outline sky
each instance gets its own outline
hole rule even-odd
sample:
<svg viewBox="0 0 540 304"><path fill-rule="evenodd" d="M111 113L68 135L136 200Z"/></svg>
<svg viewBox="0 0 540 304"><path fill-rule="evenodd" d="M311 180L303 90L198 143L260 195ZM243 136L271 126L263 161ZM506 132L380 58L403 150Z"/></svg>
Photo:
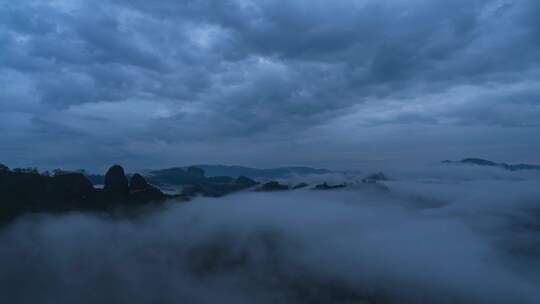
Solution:
<svg viewBox="0 0 540 304"><path fill-rule="evenodd" d="M479 156L497 161L540 163L540 2L536 0L228 0L103 0L0 0L0 162L12 167L75 168L102 170L115 162L134 169L199 164L234 164L264 167L295 165L335 168L351 168L376 163L420 163Z"/></svg>

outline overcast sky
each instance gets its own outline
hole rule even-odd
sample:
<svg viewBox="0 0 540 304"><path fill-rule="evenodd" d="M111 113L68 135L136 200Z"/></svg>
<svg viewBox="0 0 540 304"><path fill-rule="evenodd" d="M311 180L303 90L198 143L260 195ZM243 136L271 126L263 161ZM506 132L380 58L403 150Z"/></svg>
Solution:
<svg viewBox="0 0 540 304"><path fill-rule="evenodd" d="M375 162L430 162L474 156L500 161L540 163L540 0L257 0L103 0L0 0L0 162L12 166L27 166L102 169L116 162L133 169L202 163L240 164L264 167L293 164L335 168L356 167Z"/></svg>

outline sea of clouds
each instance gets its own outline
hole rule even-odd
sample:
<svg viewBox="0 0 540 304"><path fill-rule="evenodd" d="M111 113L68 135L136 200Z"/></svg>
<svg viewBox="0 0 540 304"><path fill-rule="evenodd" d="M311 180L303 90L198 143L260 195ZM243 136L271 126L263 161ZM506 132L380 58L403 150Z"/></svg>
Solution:
<svg viewBox="0 0 540 304"><path fill-rule="evenodd" d="M431 166L414 170L389 170L391 180L380 184L362 184L349 175L342 178L352 184L346 190L326 191L304 190L272 193L246 192L217 199L199 198L187 203L170 202L160 208L148 208L130 216L97 214L30 215L0 229L0 303L385 303L540 303L540 174L453 166Z"/></svg>

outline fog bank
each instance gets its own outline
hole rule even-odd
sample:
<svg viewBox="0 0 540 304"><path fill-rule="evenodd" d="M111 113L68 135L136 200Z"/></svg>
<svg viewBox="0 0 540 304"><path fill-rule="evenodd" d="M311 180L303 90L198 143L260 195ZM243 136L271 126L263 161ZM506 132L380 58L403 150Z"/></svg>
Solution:
<svg viewBox="0 0 540 304"><path fill-rule="evenodd" d="M277 193L243 193L218 199L199 198L189 203L171 203L162 208L134 218L118 218L97 214L38 215L28 216L0 230L0 303L345 303L540 303L540 267L540 190L536 176L515 176L457 172L453 168L445 171L402 174L382 186L357 184L343 191L300 191Z"/></svg>

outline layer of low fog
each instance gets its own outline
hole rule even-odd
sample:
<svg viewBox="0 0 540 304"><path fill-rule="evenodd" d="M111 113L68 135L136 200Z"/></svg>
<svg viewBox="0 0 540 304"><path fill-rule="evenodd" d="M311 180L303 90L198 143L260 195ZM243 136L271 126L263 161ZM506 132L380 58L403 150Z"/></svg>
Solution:
<svg viewBox="0 0 540 304"><path fill-rule="evenodd" d="M476 168L438 166L414 171L402 170L387 174L394 179L381 185L354 183L349 189L333 191L301 191L273 193L242 193L218 199L198 198L188 203L170 203L158 209L142 210L140 214L127 217L96 214L36 215L23 218L0 230L0 302L5 303L485 303L540 303L540 177L537 173L512 172ZM336 182L340 179L355 182L355 176L333 177Z"/></svg>

